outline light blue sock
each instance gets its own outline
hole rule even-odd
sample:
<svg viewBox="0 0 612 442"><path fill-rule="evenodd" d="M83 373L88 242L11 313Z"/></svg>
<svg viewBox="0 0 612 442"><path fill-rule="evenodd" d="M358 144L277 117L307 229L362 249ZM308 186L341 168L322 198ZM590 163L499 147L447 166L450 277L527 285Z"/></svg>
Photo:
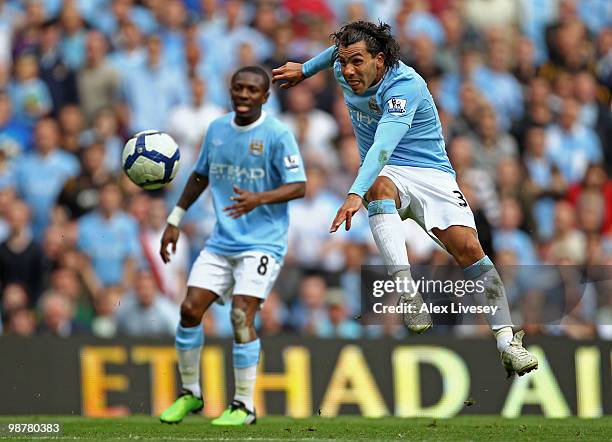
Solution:
<svg viewBox="0 0 612 442"><path fill-rule="evenodd" d="M261 345L259 338L248 343L242 344L234 342L233 347L233 361L235 381L235 392L234 399L244 403L248 410L254 411L254 390Z"/></svg>
<svg viewBox="0 0 612 442"><path fill-rule="evenodd" d="M236 368L246 368L257 364L259 360L259 356L261 347L261 340L258 338L253 341L244 344L233 342L233 366Z"/></svg>
<svg viewBox="0 0 612 442"><path fill-rule="evenodd" d="M204 340L203 328L201 324L194 327L184 327L179 323L176 330L175 344L178 349L185 350L191 349L203 346Z"/></svg>
<svg viewBox="0 0 612 442"><path fill-rule="evenodd" d="M176 331L175 344L177 349L179 370L183 388L189 390L196 396L202 397L200 382L199 378L200 374L200 357L204 340L203 327L200 325L193 327L184 327L179 324Z"/></svg>
<svg viewBox="0 0 612 442"><path fill-rule="evenodd" d="M474 263L463 270L464 274L467 279L475 280L485 273L494 268L494 264L486 254L484 257Z"/></svg>
<svg viewBox="0 0 612 442"><path fill-rule="evenodd" d="M384 200L375 200L368 203L368 216L370 217L375 215L388 214L397 214L396 206L394 201L390 199L386 199Z"/></svg>
<svg viewBox="0 0 612 442"><path fill-rule="evenodd" d="M465 278L475 281L483 290L475 289L473 293L475 304L482 306L488 306L492 308L497 308L495 314L484 314L496 337L498 348L501 352L508 346L512 338L512 321L503 283L501 278L489 257L485 255L484 257L473 264L464 269Z"/></svg>
<svg viewBox="0 0 612 442"><path fill-rule="evenodd" d="M405 271L409 269L409 264L404 235L403 230L402 221L399 215L394 201L390 199L371 201L368 205L368 212L370 228L389 275L394 275L401 271Z"/></svg>

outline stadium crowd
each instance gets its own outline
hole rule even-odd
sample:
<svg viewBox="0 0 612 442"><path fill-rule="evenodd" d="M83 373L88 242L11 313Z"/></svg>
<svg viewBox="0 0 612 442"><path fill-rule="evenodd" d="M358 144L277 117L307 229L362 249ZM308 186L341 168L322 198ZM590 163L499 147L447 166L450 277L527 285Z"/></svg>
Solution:
<svg viewBox="0 0 612 442"><path fill-rule="evenodd" d="M170 264L164 267L157 251L167 214L178 198L210 121L229 110L228 77L238 66L259 64L271 69L290 61L304 61L330 45L328 35L341 23L363 18L391 23L402 48L402 60L424 76L437 103L450 158L464 194L473 210L485 251L500 266L516 321L532 333L566 334L575 338L612 337L612 272L612 222L612 122L610 102L612 86L612 3L608 0L279 0L0 0L0 308L3 334L14 335L172 336L189 268L216 222L207 193L188 211L177 253ZM359 277L361 265L380 264L364 212L359 215L350 231L329 235L329 226L361 163L350 120L336 83L329 72L317 75L287 91L275 87L265 109L292 127L307 166L307 196L290 204L289 250L283 271L258 320L261 336L289 333L325 337L405 336L404 330L398 323L361 327ZM120 164L123 144L134 132L152 128L169 132L181 146L181 169L175 181L163 191L146 192L127 181ZM575 284L570 291L547 283L539 264L589 265L603 272L597 284ZM449 264L449 257L414 222L404 222L410 259L412 264ZM208 336L232 336L228 306L216 306L204 321ZM486 326L434 328L462 335L489 333ZM545 325L544 314L562 303L561 323L554 326Z"/></svg>

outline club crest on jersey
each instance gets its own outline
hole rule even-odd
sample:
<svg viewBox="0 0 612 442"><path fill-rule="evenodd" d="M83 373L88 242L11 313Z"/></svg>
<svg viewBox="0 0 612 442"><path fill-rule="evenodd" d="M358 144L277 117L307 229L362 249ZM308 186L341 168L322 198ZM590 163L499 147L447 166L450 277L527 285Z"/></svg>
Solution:
<svg viewBox="0 0 612 442"><path fill-rule="evenodd" d="M371 97L369 101L368 102L368 106L371 111L378 113L382 113L380 108L377 103L375 97Z"/></svg>
<svg viewBox="0 0 612 442"><path fill-rule="evenodd" d="M406 106L407 100L399 98L392 98L387 101L388 112L391 114L400 115L402 115L406 113Z"/></svg>
<svg viewBox="0 0 612 442"><path fill-rule="evenodd" d="M284 164L286 169L291 171L295 171L299 170L300 159L298 155L289 155L284 157Z"/></svg>
<svg viewBox="0 0 612 442"><path fill-rule="evenodd" d="M259 140L253 140L249 145L249 150L252 155L257 156L261 156L263 153L264 148L263 141Z"/></svg>

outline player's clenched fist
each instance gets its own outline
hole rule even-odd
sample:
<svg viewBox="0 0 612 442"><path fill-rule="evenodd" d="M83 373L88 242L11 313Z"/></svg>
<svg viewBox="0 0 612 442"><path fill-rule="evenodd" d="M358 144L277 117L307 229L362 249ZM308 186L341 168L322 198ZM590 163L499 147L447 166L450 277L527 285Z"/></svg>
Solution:
<svg viewBox="0 0 612 442"><path fill-rule="evenodd" d="M176 253L177 242L179 237L180 231L178 228L172 225L168 224L165 229L162 236L161 242L160 255L164 263L168 263L170 260L170 254L168 251L168 247L171 243L172 247L172 254Z"/></svg>
<svg viewBox="0 0 612 442"><path fill-rule="evenodd" d="M279 81L285 81L279 86L282 88L287 89L296 85L304 80L304 76L302 72L302 64L294 62L288 62L280 67L272 70L272 82L275 83Z"/></svg>

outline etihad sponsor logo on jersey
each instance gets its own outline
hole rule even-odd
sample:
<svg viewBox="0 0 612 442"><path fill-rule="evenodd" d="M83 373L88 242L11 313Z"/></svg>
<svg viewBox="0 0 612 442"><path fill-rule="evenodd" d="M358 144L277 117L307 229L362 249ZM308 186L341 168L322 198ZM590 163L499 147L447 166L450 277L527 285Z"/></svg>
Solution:
<svg viewBox="0 0 612 442"><path fill-rule="evenodd" d="M264 148L263 141L259 140L253 140L249 145L249 151L252 155L256 156L260 156L263 154Z"/></svg>
<svg viewBox="0 0 612 442"><path fill-rule="evenodd" d="M255 180L265 178L265 170L261 168L255 168L241 167L236 165L215 163L211 163L209 173L217 178L221 178L233 180Z"/></svg>
<svg viewBox="0 0 612 442"><path fill-rule="evenodd" d="M388 112L391 114L403 115L406 111L406 104L407 100L406 99L396 98L392 98L387 101Z"/></svg>
<svg viewBox="0 0 612 442"><path fill-rule="evenodd" d="M347 107L350 117L353 123L370 125L371 124L378 124L378 119L373 117L373 116L356 109L349 107Z"/></svg>

